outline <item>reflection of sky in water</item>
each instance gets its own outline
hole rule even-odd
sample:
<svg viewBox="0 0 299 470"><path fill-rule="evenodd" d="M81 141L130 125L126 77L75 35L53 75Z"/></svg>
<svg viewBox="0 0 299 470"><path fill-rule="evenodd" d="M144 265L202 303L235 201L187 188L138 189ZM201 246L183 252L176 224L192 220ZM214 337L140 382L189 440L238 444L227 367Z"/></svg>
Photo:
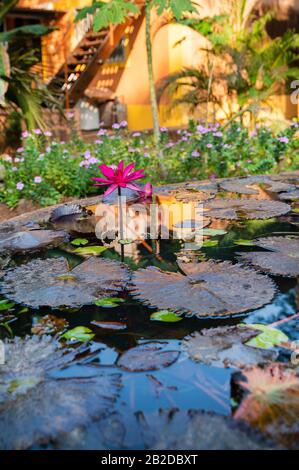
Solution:
<svg viewBox="0 0 299 470"><path fill-rule="evenodd" d="M290 316L295 314L297 310L296 308L295 297L296 292L295 289L291 289L286 293L278 293L273 302L265 306L260 309L256 310L250 314L244 319L244 323L254 323L269 324ZM299 319L297 318L288 322L277 326L281 330L288 335L291 340L295 340L299 339Z"/></svg>

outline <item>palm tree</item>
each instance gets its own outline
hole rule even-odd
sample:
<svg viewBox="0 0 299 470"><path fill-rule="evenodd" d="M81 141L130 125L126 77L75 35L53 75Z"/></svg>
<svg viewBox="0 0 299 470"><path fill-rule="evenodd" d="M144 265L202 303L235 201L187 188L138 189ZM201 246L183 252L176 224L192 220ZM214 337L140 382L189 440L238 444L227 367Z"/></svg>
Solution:
<svg viewBox="0 0 299 470"><path fill-rule="evenodd" d="M193 109L203 102L204 91L200 87L208 81L213 92L206 94L208 100L216 102L218 106L224 109L223 103L213 91L213 84L216 80L221 81L226 89L231 103L236 96L238 108L236 112L232 108L227 111L227 117L232 118L240 116L247 112L254 116L262 103L267 103L270 97L281 90L289 80L298 77L298 69L295 64L299 57L296 51L299 44L299 35L289 31L281 37L271 39L266 31L266 25L272 19L272 15L267 13L257 20L253 15L253 10L257 3L255 0L243 0L239 2L226 2L227 14L201 19L183 21L183 24L187 25L207 38L210 44L203 50L208 56L210 64L221 64L216 74L214 67L197 69L187 69L167 77L163 91L177 92L178 87L176 83L181 85L191 75L204 74L206 79L202 78L201 82L197 80L193 81L192 102ZM189 90L178 100L173 101L177 105L189 102Z"/></svg>
<svg viewBox="0 0 299 470"><path fill-rule="evenodd" d="M59 102L48 89L41 79L38 74L34 73L32 68L40 62L35 49L27 50L25 46L27 37L39 37L49 33L54 29L39 24L24 26L0 33L0 105L8 111L14 110L19 114L20 118L24 120L28 129L32 129L36 127L45 127L42 110L44 106L55 107L61 110ZM18 3L14 0L7 0L0 3L0 27L9 11Z"/></svg>

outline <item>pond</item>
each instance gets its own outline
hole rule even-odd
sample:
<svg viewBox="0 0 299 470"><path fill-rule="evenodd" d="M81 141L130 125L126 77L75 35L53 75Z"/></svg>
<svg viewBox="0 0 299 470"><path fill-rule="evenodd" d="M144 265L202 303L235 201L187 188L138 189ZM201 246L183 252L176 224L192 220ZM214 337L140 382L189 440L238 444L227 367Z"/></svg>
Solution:
<svg viewBox="0 0 299 470"><path fill-rule="evenodd" d="M108 241L95 236L96 199L82 202L84 209L72 204L17 218L0 226L1 268L0 333L5 346L5 361L0 367L0 447L4 449L238 449L298 448L299 382L296 342L299 338L299 286L298 174L293 173L253 179L219 180L212 183L197 182L154 188L161 200L170 197L177 201L203 203L203 217L200 229L203 236L203 246L197 246L188 238ZM175 215L170 228L172 234L177 221ZM120 244L125 252L122 261Z"/></svg>

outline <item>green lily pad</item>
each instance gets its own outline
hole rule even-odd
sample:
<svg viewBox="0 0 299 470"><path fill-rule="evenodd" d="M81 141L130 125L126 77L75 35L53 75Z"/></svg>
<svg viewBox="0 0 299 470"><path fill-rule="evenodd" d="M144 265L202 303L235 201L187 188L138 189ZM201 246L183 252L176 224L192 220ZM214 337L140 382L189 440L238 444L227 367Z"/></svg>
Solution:
<svg viewBox="0 0 299 470"><path fill-rule="evenodd" d="M61 337L62 339L79 341L81 342L85 342L90 340L95 336L92 331L88 328L83 326L78 326L64 333Z"/></svg>
<svg viewBox="0 0 299 470"><path fill-rule="evenodd" d="M95 255L93 256L100 255L100 254L108 249L108 247L102 246L88 246L84 247L80 247L74 250L74 254L75 253L82 255Z"/></svg>
<svg viewBox="0 0 299 470"><path fill-rule="evenodd" d="M287 342L290 340L286 334L279 330L270 326L261 324L245 324L247 325L242 325L250 328L262 331L262 333L251 339L246 343L246 345L258 348L269 349L275 346L278 346L285 342Z"/></svg>
<svg viewBox="0 0 299 470"><path fill-rule="evenodd" d="M120 239L119 242L120 244L125 245L132 244L133 240L131 239Z"/></svg>
<svg viewBox="0 0 299 470"><path fill-rule="evenodd" d="M115 308L119 306L119 304L124 302L125 300L121 298L108 297L104 297L106 298L99 299L94 302L97 306L105 308Z"/></svg>
<svg viewBox="0 0 299 470"><path fill-rule="evenodd" d="M10 308L14 307L15 303L13 302L11 302L5 299L1 300L0 301L0 311L2 311L9 310Z"/></svg>
<svg viewBox="0 0 299 470"><path fill-rule="evenodd" d="M213 247L218 245L219 241L220 240L206 240L204 241L203 242L202 247Z"/></svg>
<svg viewBox="0 0 299 470"><path fill-rule="evenodd" d="M183 318L170 311L166 310L160 310L151 314L150 319L152 320L170 323L174 322L178 322L182 320Z"/></svg>
<svg viewBox="0 0 299 470"><path fill-rule="evenodd" d="M84 238L77 238L73 240L72 239L71 244L75 246L79 246L88 244L88 240Z"/></svg>
<svg viewBox="0 0 299 470"><path fill-rule="evenodd" d="M255 244L252 240L242 239L237 239L239 240L235 240L234 243L235 245L246 246L255 246Z"/></svg>
<svg viewBox="0 0 299 470"><path fill-rule="evenodd" d="M223 235L227 233L227 231L222 229L216 229L208 228L204 228L203 231L203 235L206 236L212 236Z"/></svg>

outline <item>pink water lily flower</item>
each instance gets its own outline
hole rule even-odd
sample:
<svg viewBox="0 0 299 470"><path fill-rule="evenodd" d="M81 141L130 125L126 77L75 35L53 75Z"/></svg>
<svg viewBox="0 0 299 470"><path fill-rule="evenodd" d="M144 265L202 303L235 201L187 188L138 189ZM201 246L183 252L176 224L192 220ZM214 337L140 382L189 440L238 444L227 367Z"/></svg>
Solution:
<svg viewBox="0 0 299 470"><path fill-rule="evenodd" d="M145 176L142 169L134 171L133 170L135 163L131 163L125 167L123 161L120 161L117 167L109 166L103 164L98 167L106 178L99 178L95 177L91 178L98 183L94 185L97 186L111 185L106 191L103 196L105 197L112 193L118 188L128 188L140 192L144 191L140 187L133 183L133 181L143 178Z"/></svg>
<svg viewBox="0 0 299 470"><path fill-rule="evenodd" d="M146 183L144 186L142 191L141 192L141 196L142 200L147 202L151 201L153 193L153 187L151 183Z"/></svg>

